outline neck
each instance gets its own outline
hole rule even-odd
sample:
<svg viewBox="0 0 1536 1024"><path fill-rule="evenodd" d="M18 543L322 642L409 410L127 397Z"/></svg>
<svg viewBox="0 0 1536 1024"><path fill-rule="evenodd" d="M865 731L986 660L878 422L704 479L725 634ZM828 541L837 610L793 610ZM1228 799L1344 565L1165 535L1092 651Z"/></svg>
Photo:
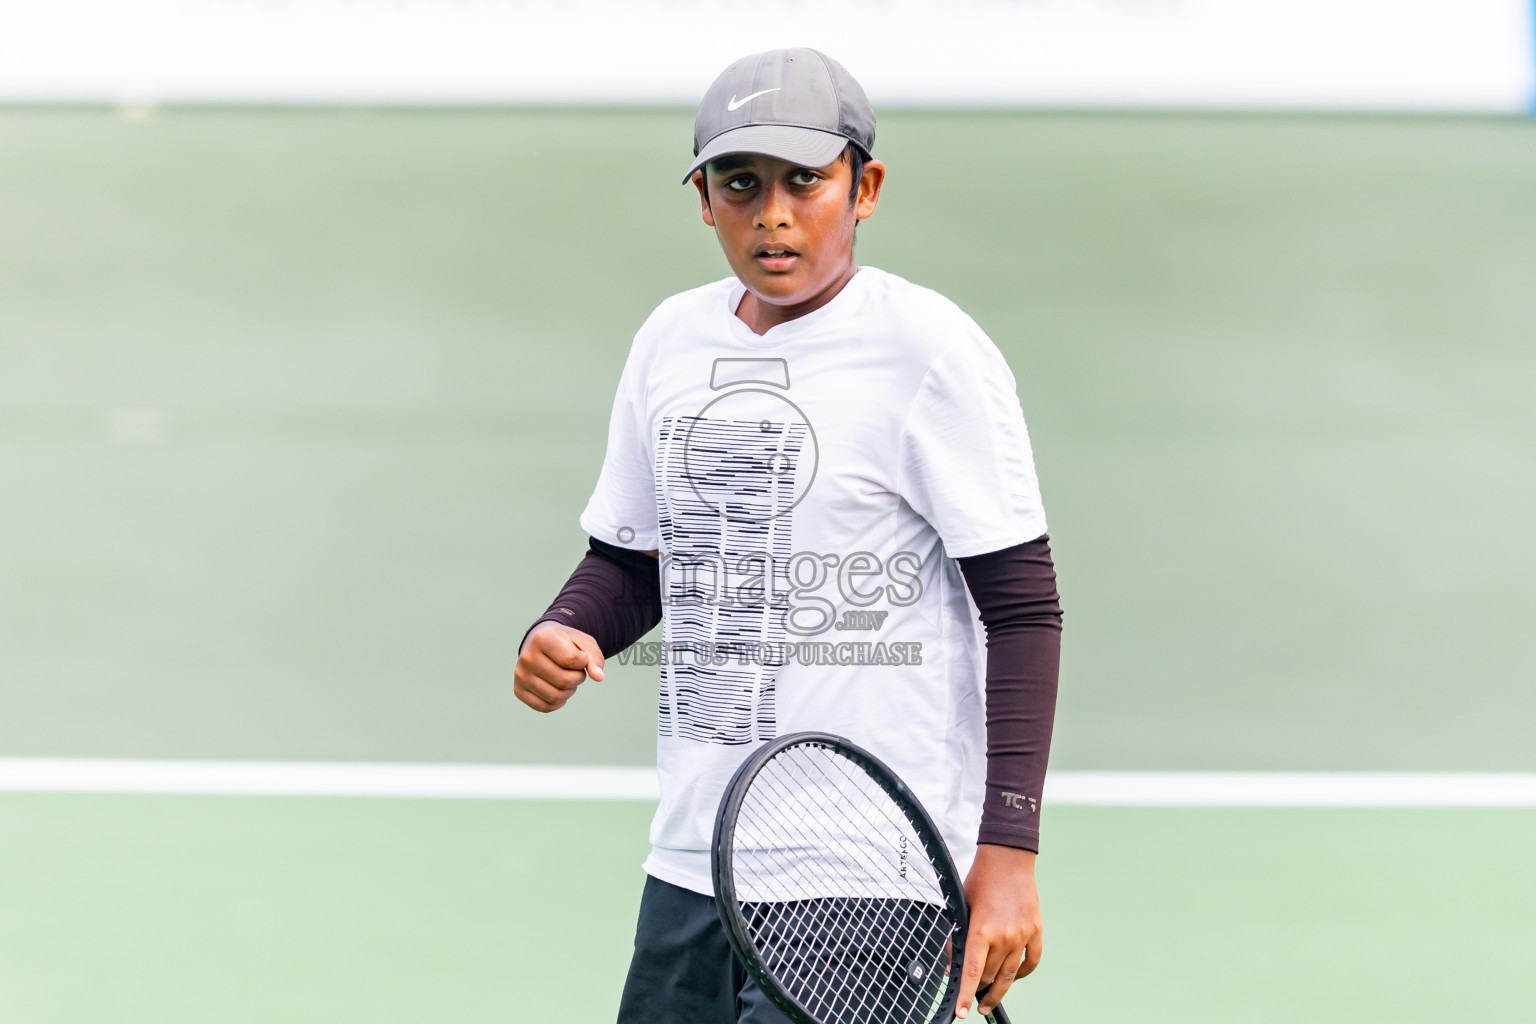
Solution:
<svg viewBox="0 0 1536 1024"><path fill-rule="evenodd" d="M800 318L824 306L839 294L859 269L851 260L848 265L823 289L804 301L786 304L776 304L765 301L750 290L746 291L734 314L756 334L762 335L775 326Z"/></svg>

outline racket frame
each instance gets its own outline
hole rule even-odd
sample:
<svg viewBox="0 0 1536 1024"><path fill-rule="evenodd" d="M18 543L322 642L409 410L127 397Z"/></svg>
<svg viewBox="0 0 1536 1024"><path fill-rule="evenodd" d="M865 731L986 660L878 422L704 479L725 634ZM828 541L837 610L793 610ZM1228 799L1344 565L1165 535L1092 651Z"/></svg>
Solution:
<svg viewBox="0 0 1536 1024"><path fill-rule="evenodd" d="M768 997L797 1024L823 1024L779 984L763 964L748 933L736 898L732 842L735 823L752 781L771 760L794 746L823 746L857 764L902 809L934 867L947 910L955 923L949 982L944 1000L933 1020L937 1022L952 1018L960 986L968 924L968 909L962 880L949 852L926 809L895 772L878 757L844 737L825 732L805 731L783 736L766 743L741 763L726 787L717 813L712 845L712 872L718 913L728 939L739 960Z"/></svg>

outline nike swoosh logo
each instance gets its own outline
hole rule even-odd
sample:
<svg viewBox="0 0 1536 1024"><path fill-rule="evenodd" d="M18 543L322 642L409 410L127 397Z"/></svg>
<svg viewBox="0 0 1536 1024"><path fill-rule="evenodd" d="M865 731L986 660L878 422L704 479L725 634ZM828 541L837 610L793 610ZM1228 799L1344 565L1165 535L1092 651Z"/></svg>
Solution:
<svg viewBox="0 0 1536 1024"><path fill-rule="evenodd" d="M728 104L727 111L735 111L753 99L764 94L776 91L780 91L781 87L775 87L755 92L739 100L735 98L734 93Z"/></svg>

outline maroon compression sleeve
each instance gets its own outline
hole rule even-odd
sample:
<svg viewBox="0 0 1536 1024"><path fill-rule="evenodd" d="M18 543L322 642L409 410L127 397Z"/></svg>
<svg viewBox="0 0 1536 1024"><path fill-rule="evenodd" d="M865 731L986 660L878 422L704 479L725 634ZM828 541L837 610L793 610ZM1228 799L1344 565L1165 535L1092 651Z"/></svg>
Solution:
<svg viewBox="0 0 1536 1024"><path fill-rule="evenodd" d="M519 652L533 628L544 621L554 621L585 632L594 637L606 659L630 646L662 620L662 610L658 559L650 554L611 545L590 537L589 548L548 610L531 625L519 645Z"/></svg>
<svg viewBox="0 0 1536 1024"><path fill-rule="evenodd" d="M1062 616L1048 537L1043 537L996 552L957 559L986 631L987 658L986 691L987 769L979 842L1038 851L1040 802L1052 731L1057 690Z"/></svg>

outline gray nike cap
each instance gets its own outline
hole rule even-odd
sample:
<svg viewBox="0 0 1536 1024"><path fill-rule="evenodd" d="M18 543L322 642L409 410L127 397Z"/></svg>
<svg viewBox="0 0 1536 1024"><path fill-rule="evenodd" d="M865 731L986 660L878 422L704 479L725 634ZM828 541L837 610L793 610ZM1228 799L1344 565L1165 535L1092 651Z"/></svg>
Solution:
<svg viewBox="0 0 1536 1024"><path fill-rule="evenodd" d="M861 86L840 64L813 48L791 48L758 53L734 61L709 87L698 110L694 134L694 160L684 177L684 182L710 161L731 153L762 154L812 168L830 165L851 142L870 158L875 135L875 114Z"/></svg>

